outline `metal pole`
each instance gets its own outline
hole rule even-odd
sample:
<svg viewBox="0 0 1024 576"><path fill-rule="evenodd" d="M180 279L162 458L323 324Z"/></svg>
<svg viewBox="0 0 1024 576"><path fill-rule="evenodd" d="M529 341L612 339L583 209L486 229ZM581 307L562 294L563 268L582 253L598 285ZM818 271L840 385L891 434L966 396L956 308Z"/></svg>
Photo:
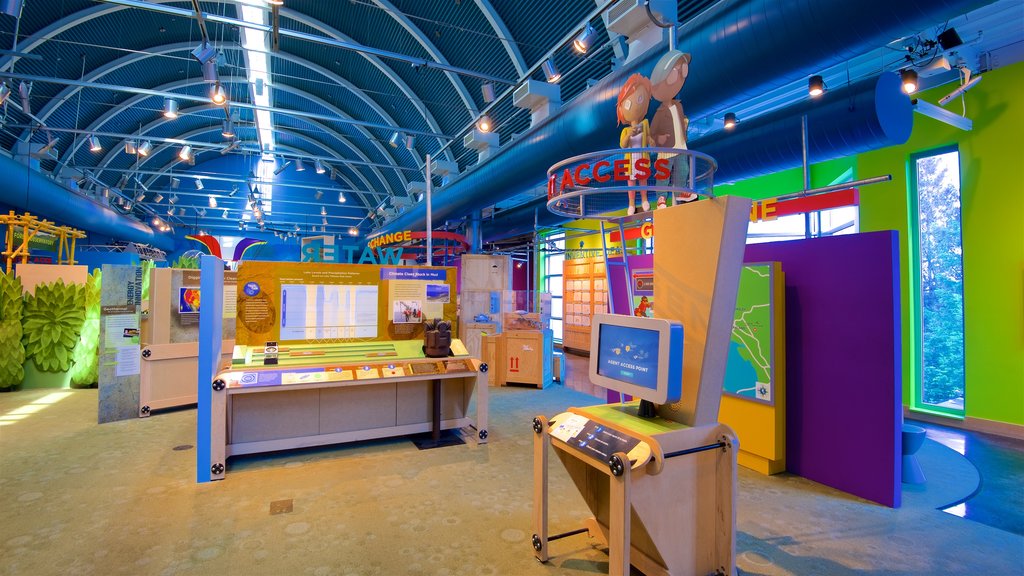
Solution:
<svg viewBox="0 0 1024 576"><path fill-rule="evenodd" d="M432 185L431 162L431 156L428 152L425 157L425 176L426 190L425 194L426 210L426 214L425 218L426 224L426 252L427 260L426 265L431 267L432 263L432 203Z"/></svg>
<svg viewBox="0 0 1024 576"><path fill-rule="evenodd" d="M808 119L805 113L801 118L802 165L803 169L803 191L810 190L809 153L808 148L809 144L808 123ZM810 238L812 233L811 228L811 216L809 212L805 216L805 238Z"/></svg>

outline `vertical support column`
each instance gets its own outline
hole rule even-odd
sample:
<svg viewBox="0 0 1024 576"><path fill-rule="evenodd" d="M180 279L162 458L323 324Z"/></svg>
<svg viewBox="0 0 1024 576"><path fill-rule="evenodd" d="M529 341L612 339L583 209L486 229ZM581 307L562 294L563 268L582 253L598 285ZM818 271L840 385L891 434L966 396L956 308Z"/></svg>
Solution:
<svg viewBox="0 0 1024 576"><path fill-rule="evenodd" d="M534 533L532 539L535 557L542 562L547 562L549 558L548 549L548 495L547 491L548 483L548 458L550 439L547 418L541 414L533 419L533 428L535 433L534 442L533 465L534 469L533 512L533 521Z"/></svg>
<svg viewBox="0 0 1024 576"><path fill-rule="evenodd" d="M478 444L482 444L487 443L488 431L489 387L487 372L488 368L486 364L480 362L478 365L478 372L475 380L476 402L476 424L478 439Z"/></svg>
<svg viewBox="0 0 1024 576"><path fill-rule="evenodd" d="M803 185L803 192L807 192L810 188L809 155L809 141L808 118L805 113L801 118L801 133L802 155ZM805 238L812 238L811 213L805 213Z"/></svg>
<svg viewBox="0 0 1024 576"><path fill-rule="evenodd" d="M226 391L223 383L217 387L214 382L221 354L222 341L223 287L224 264L220 258L204 254L200 262L200 292L201 296L198 364L198 390L196 472L197 484L223 478L226 466L224 450L226 437L225 415ZM214 417L213 412L216 405L219 413ZM215 406L214 395L218 397Z"/></svg>
<svg viewBox="0 0 1024 576"><path fill-rule="evenodd" d="M625 463L621 475L610 474L609 501L609 576L626 576L630 575L631 509L631 472L628 456L624 453L618 452L613 457L619 457L621 462Z"/></svg>
<svg viewBox="0 0 1024 576"><path fill-rule="evenodd" d="M432 187L431 158L431 154L426 154L425 159L425 183L426 189L425 193L426 211L426 266L432 266L433 253L432 246Z"/></svg>

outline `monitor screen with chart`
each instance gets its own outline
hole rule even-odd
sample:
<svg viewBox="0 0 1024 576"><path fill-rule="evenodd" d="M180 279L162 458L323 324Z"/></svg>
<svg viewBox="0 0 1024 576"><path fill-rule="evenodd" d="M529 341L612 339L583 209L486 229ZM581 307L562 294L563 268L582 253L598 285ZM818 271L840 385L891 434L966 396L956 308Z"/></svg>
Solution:
<svg viewBox="0 0 1024 576"><path fill-rule="evenodd" d="M683 328L681 323L663 319L607 314L595 314L593 318L591 354L589 374L591 381L595 384L657 404L666 404L678 401L681 395L683 347Z"/></svg>

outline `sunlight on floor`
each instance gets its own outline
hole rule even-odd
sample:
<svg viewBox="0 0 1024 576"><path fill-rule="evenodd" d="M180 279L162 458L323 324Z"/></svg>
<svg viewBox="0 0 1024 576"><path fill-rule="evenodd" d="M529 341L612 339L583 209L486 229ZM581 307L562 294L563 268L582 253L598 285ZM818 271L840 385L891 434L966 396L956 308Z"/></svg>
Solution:
<svg viewBox="0 0 1024 576"><path fill-rule="evenodd" d="M40 411L48 406L53 404L71 395L71 391L65 392L56 392L48 394L32 402L14 409L0 416L0 426L10 425Z"/></svg>

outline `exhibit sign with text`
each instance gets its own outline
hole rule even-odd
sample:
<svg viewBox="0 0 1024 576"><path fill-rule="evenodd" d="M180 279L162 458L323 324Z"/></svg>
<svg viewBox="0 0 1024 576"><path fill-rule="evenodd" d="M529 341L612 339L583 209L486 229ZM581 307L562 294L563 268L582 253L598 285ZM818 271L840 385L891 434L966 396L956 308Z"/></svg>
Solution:
<svg viewBox="0 0 1024 576"><path fill-rule="evenodd" d="M328 342L404 340L422 337L424 321L437 318L456 322L456 302L451 296L455 286L456 270L451 267L389 266L360 264L242 262L237 275L236 345L261 345L268 341L293 342Z"/></svg>
<svg viewBox="0 0 1024 576"><path fill-rule="evenodd" d="M99 396L98 423L137 418L139 413L139 395L141 359L140 340L140 325L142 282L142 270L141 266L116 265L103 265L100 301L101 328L98 378Z"/></svg>

